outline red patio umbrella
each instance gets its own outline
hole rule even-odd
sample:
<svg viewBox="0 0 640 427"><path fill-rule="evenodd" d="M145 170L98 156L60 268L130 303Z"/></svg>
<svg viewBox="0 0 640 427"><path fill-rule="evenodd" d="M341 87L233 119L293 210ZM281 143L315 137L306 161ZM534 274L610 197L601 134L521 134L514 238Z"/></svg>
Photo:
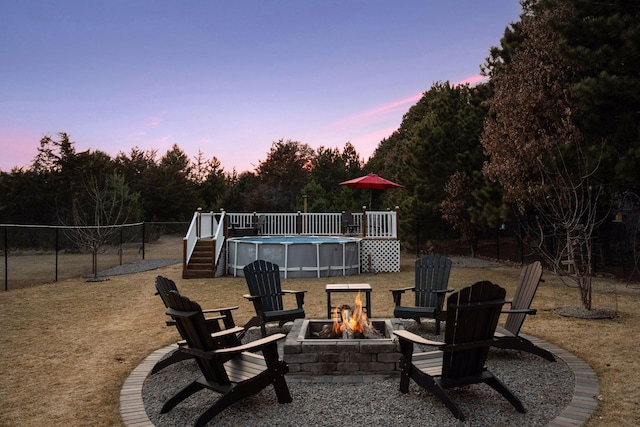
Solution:
<svg viewBox="0 0 640 427"><path fill-rule="evenodd" d="M388 180L381 177L376 174L370 173L370 174L350 180L342 182L338 185L345 185L353 188L368 189L370 190L370 202L369 209L371 209L372 197L372 190L384 190L396 188L403 188L403 186L394 182Z"/></svg>

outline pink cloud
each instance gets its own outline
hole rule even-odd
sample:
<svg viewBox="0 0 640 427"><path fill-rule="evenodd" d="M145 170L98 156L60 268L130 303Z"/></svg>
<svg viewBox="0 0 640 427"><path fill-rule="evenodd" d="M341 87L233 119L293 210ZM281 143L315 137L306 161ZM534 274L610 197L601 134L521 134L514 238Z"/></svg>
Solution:
<svg viewBox="0 0 640 427"><path fill-rule="evenodd" d="M387 127L387 128L376 130L367 134L358 136L358 137L350 141L357 149L358 153L362 156L362 160L367 161L368 159L373 153L383 139L387 138L397 130L397 127Z"/></svg>
<svg viewBox="0 0 640 427"><path fill-rule="evenodd" d="M460 81L454 84L454 86L468 84L472 86L476 84L484 81L487 80L487 77L480 75L477 75L470 77Z"/></svg>
<svg viewBox="0 0 640 427"><path fill-rule="evenodd" d="M422 93L420 93L404 99L386 104L351 116L346 118L341 122L363 121L372 120L384 115L398 111L399 109L406 110L410 106L414 104L422 97Z"/></svg>

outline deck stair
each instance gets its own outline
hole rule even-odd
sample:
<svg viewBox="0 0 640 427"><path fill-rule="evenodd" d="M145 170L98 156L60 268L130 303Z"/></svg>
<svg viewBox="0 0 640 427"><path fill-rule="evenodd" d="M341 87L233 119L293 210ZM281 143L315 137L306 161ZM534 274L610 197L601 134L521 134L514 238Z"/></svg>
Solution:
<svg viewBox="0 0 640 427"><path fill-rule="evenodd" d="M191 256L185 270L183 269L182 277L185 279L198 278L214 278L216 270L215 259L215 241L210 238L204 238L198 240Z"/></svg>

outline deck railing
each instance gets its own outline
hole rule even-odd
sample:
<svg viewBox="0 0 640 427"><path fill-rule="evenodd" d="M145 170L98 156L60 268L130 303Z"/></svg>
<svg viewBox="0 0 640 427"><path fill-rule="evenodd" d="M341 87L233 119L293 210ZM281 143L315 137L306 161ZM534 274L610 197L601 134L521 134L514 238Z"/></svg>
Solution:
<svg viewBox="0 0 640 427"><path fill-rule="evenodd" d="M352 226L347 230L343 221L343 213L304 213L300 212L294 213L226 213L229 229L234 230L254 230L257 234L266 235L343 235L348 233L365 238L397 239L398 235L397 222L397 211L365 211L352 214L353 222Z"/></svg>
<svg viewBox="0 0 640 427"><path fill-rule="evenodd" d="M202 238L213 238L216 242L216 265L223 247L224 238L229 234L244 235L250 234L269 235L305 235L326 236L349 235L369 239L398 239L398 208L394 211L365 211L352 213L352 223L347 227L343 220L345 212L335 213L257 213L230 213L223 210L219 213L209 212L203 212L199 209L194 215L190 226L184 239L183 258L183 265L185 269L198 240Z"/></svg>

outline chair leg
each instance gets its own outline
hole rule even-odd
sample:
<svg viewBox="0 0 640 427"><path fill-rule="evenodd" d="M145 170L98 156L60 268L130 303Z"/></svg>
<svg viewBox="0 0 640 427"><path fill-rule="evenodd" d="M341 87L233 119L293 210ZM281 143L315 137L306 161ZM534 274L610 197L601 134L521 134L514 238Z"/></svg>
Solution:
<svg viewBox="0 0 640 427"><path fill-rule="evenodd" d="M222 411L231 405L241 400L246 397L244 394L238 393L234 390L231 390L218 399L212 406L203 413L200 416L195 422L194 427L203 427L214 417Z"/></svg>
<svg viewBox="0 0 640 427"><path fill-rule="evenodd" d="M399 390L405 395L408 391L411 375L412 365L412 361L413 343L400 339L400 348L402 355L400 361L399 366L401 370L400 381L400 385Z"/></svg>
<svg viewBox="0 0 640 427"><path fill-rule="evenodd" d="M287 384L284 375L279 374L274 376L273 380L273 386L279 403L282 404L287 403L291 403L293 399L292 398Z"/></svg>
<svg viewBox="0 0 640 427"><path fill-rule="evenodd" d="M263 348L262 352L269 371L270 379L275 391L279 403L289 403L293 401L287 384L285 378L285 374L289 372L288 365L283 361L279 360L278 350L276 342Z"/></svg>
<svg viewBox="0 0 640 427"><path fill-rule="evenodd" d="M196 381L194 381L185 387L172 397L164 403L161 409L160 413L163 414L168 412L185 399L204 388L205 387Z"/></svg>
<svg viewBox="0 0 640 427"><path fill-rule="evenodd" d="M415 369L411 378L415 381L417 385L436 396L450 411L453 415L461 421L465 421L464 414L460 408L450 396L449 396L441 385L438 379L426 374L419 370Z"/></svg>
<svg viewBox="0 0 640 427"><path fill-rule="evenodd" d="M244 325L244 329L238 336L238 340L241 340L250 328L253 327L259 326L264 327L260 318L256 316L254 316Z"/></svg>
<svg viewBox="0 0 640 427"><path fill-rule="evenodd" d="M484 382L493 388L497 391L511 403L517 411L521 413L525 413L526 411L524 407L518 397L514 394L497 378L493 376L486 379Z"/></svg>
<svg viewBox="0 0 640 427"><path fill-rule="evenodd" d="M433 381L433 385L429 387L424 387L429 391L441 400L450 411L453 415L461 421L465 421L465 417L462 411L459 407L455 402L437 382Z"/></svg>
<svg viewBox="0 0 640 427"><path fill-rule="evenodd" d="M237 385L222 395L211 407L201 414L194 425L197 427L203 427L214 417L233 404L242 400L249 396L254 395L269 385L272 381L270 374L266 371L252 379Z"/></svg>
<svg viewBox="0 0 640 427"><path fill-rule="evenodd" d="M193 358L194 356L190 354L183 352L179 350L176 350L169 356L161 360L155 364L151 371L151 374L154 374L171 365L175 363Z"/></svg>
<svg viewBox="0 0 640 427"><path fill-rule="evenodd" d="M499 338L494 342L493 346L497 348L516 350L530 353L538 356L552 362L556 362L554 355L550 352L542 348L535 345L531 342L519 336L514 337L503 337Z"/></svg>

